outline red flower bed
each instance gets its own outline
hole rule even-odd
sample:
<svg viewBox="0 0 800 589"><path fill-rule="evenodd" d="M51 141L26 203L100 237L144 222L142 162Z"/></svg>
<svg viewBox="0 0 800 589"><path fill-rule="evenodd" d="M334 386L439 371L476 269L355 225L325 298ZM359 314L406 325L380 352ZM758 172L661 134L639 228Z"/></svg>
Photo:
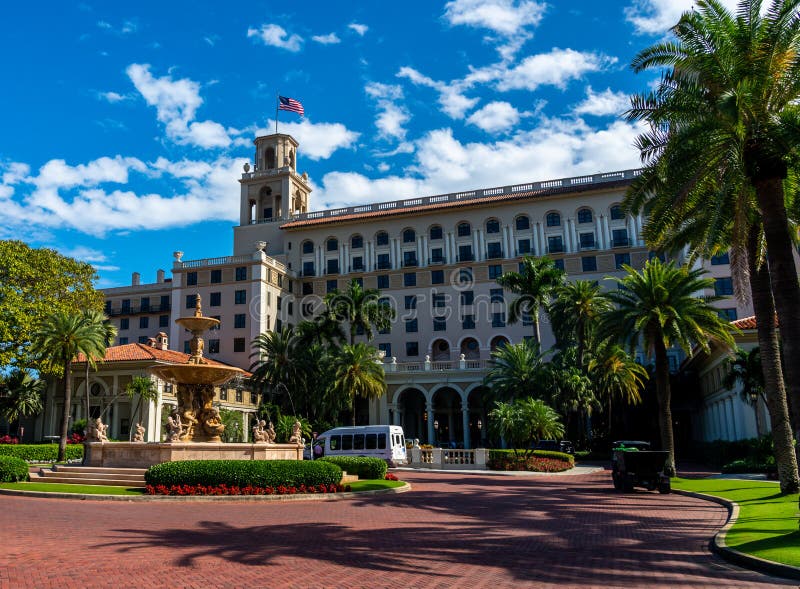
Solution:
<svg viewBox="0 0 800 589"><path fill-rule="evenodd" d="M249 485L244 487L223 485L214 486L194 485L174 485L170 486L162 485L146 485L146 491L148 495L199 496L225 496L248 495L284 495L307 494L320 494L344 492L352 491L350 485L325 485L309 486L303 485L297 486L260 487Z"/></svg>
<svg viewBox="0 0 800 589"><path fill-rule="evenodd" d="M394 481L399 481L399 478L395 475L391 473L387 473L385 476L385 480Z"/></svg>
<svg viewBox="0 0 800 589"><path fill-rule="evenodd" d="M0 438L0 444L18 444L19 442L18 438L11 437L10 435L5 435L1 437Z"/></svg>
<svg viewBox="0 0 800 589"><path fill-rule="evenodd" d="M566 461L549 458L545 458L534 456L529 456L508 454L500 457L493 457L489 462L489 468L493 470L512 471L553 472L560 472L571 469L572 465Z"/></svg>
<svg viewBox="0 0 800 589"><path fill-rule="evenodd" d="M66 444L82 444L86 440L86 436L78 433L72 433L67 439Z"/></svg>

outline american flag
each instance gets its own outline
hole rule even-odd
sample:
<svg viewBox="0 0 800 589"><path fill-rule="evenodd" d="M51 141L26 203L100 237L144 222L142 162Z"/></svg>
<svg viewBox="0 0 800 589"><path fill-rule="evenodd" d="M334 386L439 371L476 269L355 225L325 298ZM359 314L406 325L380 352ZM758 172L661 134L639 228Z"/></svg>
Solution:
<svg viewBox="0 0 800 589"><path fill-rule="evenodd" d="M298 101L294 99L286 97L279 96L279 105L277 109L287 111L294 112L302 116L304 115L304 109L302 104Z"/></svg>

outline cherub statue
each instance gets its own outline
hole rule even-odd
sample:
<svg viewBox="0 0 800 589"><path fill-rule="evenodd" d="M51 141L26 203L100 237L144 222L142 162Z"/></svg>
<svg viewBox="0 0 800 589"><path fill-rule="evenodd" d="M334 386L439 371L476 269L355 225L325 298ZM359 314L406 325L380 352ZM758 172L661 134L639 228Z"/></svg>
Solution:
<svg viewBox="0 0 800 589"><path fill-rule="evenodd" d="M268 427L265 431L266 441L270 444L274 444L276 439L276 432L273 424L270 420Z"/></svg>
<svg viewBox="0 0 800 589"><path fill-rule="evenodd" d="M166 429L167 427L167 441L172 442L176 442L180 441L180 437L183 432L183 428L178 411L176 408L167 419Z"/></svg>
<svg viewBox="0 0 800 589"><path fill-rule="evenodd" d="M106 442L108 439L106 434L108 427L107 425L103 424L101 418L97 417L94 421L89 423L87 439L90 442Z"/></svg>
<svg viewBox="0 0 800 589"><path fill-rule="evenodd" d="M133 442L144 443L145 429L141 424L142 423L137 423L135 429L135 433L133 437Z"/></svg>
<svg viewBox="0 0 800 589"><path fill-rule="evenodd" d="M302 445L303 441L301 431L301 424L299 421L295 421L292 427L292 434L287 442L290 444L295 444Z"/></svg>
<svg viewBox="0 0 800 589"><path fill-rule="evenodd" d="M268 435L264 428L265 424L264 420L257 421L256 420L256 425L252 427L253 434L253 442L258 443L264 443L268 442Z"/></svg>

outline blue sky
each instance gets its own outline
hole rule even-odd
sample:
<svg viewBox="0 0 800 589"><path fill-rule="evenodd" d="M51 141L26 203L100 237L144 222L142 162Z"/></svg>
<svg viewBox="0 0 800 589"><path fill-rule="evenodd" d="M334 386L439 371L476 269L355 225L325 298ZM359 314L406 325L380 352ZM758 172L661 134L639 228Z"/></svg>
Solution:
<svg viewBox="0 0 800 589"><path fill-rule="evenodd" d="M144 281L153 282L156 268L170 269L173 250L184 250L185 260L230 254L239 208L239 177L243 163L252 157L254 136L273 131L277 93L302 101L307 116L281 112L279 130L299 139L298 171L308 171L313 185L312 209L355 204L637 167L639 158L632 145L638 129L621 119L629 94L646 89L654 77L633 74L628 65L637 51L663 37L692 0L653 0L587 1L479 0L378 2L195 2L42 2L33 10L18 1L5 6L0 26L0 61L6 81L0 97L0 236L54 248L96 265L102 286L128 284L132 270L142 272Z"/></svg>

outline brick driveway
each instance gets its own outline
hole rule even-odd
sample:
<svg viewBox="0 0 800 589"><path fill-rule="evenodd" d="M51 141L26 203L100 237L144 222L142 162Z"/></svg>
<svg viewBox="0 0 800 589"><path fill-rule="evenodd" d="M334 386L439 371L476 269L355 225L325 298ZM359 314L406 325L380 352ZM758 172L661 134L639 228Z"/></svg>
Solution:
<svg viewBox="0 0 800 589"><path fill-rule="evenodd" d="M0 525L4 541L0 554L0 587L75 588L224 587L421 587L624 586L651 587L655 585L737 587L774 586L781 581L728 565L707 551L708 538L725 522L725 510L713 504L676 495L665 496L643 492L622 496L613 493L607 473L570 477L512 477L402 472L415 487L411 493L346 501L283 503L129 503L0 497Z"/></svg>

